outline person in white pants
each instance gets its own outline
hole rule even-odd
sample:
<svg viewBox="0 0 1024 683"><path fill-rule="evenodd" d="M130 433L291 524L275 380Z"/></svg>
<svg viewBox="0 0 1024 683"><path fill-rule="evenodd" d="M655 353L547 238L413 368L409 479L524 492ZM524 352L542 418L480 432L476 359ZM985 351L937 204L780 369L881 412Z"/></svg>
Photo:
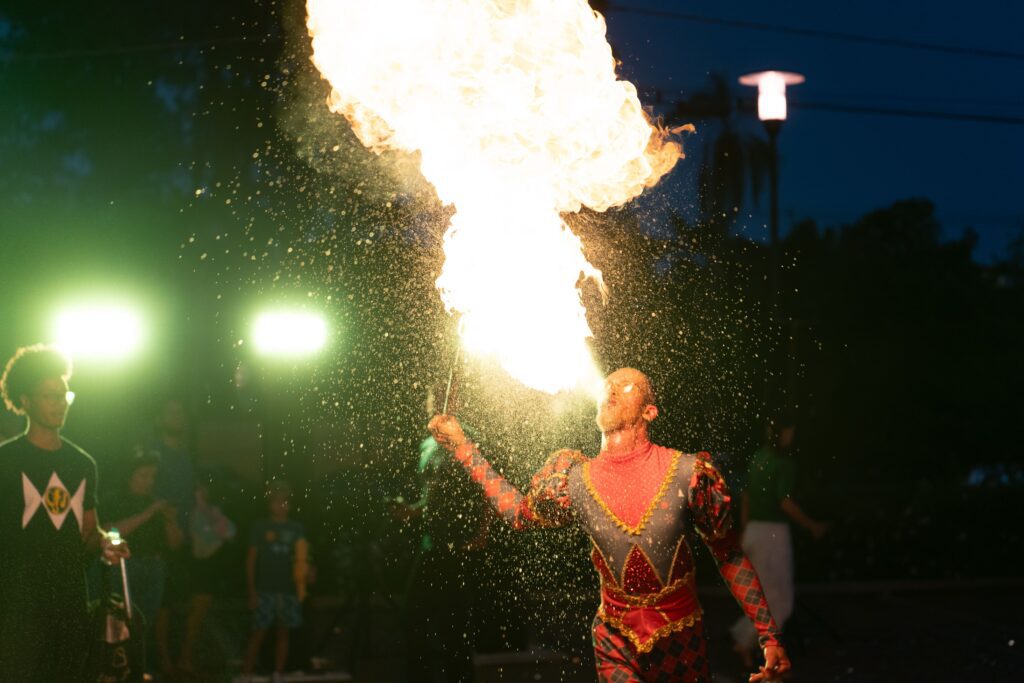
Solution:
<svg viewBox="0 0 1024 683"><path fill-rule="evenodd" d="M780 429L773 445L759 450L754 454L749 467L747 487L742 495L741 513L743 525L742 547L759 575L768 605L780 629L792 613L794 604L793 556L789 522L794 522L809 532L817 540L823 537L829 528L828 523L818 521L807 515L791 496L795 480L795 464L789 455L796 429L790 425ZM736 621L731 629L735 650L748 667L753 660L753 653L757 645L757 634L745 618Z"/></svg>

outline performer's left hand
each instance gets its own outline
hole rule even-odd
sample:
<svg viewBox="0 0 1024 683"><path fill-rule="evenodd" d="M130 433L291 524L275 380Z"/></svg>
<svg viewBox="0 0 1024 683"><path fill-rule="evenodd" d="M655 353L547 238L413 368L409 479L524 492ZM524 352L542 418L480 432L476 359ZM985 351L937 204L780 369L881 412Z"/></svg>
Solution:
<svg viewBox="0 0 1024 683"><path fill-rule="evenodd" d="M769 646L764 648L765 664L759 668L758 672L751 675L749 679L750 683L767 682L778 680L780 677L791 669L791 664L785 651L781 646Z"/></svg>
<svg viewBox="0 0 1024 683"><path fill-rule="evenodd" d="M428 428L436 441L445 448L452 452L467 441L466 437L461 426L456 418L450 415L437 415L428 423Z"/></svg>

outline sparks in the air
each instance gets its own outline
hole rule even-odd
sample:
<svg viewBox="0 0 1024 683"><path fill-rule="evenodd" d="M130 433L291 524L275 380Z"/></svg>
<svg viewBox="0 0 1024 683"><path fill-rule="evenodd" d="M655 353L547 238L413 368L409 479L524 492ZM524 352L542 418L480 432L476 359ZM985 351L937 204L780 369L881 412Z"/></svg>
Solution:
<svg viewBox="0 0 1024 683"><path fill-rule="evenodd" d="M436 285L448 310L459 313L462 342L469 352L495 357L508 372L526 385L552 393L591 382L597 374L586 340L592 335L580 297L579 284L589 277L603 287L600 272L585 259L580 241L565 224L560 213L578 211L583 205L599 211L628 202L668 172L682 155L681 148L650 123L630 82L618 80L603 18L579 0L308 0L308 23L316 65L331 85L330 109L346 116L360 140L373 151L399 150L420 155L421 171L455 212L444 239L445 263Z"/></svg>

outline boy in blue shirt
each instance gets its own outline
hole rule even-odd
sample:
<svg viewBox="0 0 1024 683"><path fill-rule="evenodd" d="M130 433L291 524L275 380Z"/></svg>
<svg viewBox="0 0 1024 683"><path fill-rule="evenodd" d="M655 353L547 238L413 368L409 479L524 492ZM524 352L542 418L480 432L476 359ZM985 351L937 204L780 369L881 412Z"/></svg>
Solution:
<svg viewBox="0 0 1024 683"><path fill-rule="evenodd" d="M290 630L298 628L302 622L301 604L306 596L308 565L308 546L302 525L289 519L290 488L283 482L274 482L267 494L269 518L256 521L251 528L247 565L249 605L253 613L252 630L248 645L243 671L247 675L251 674L257 662L262 644L270 628L276 625L275 638L274 681L281 680L287 659Z"/></svg>

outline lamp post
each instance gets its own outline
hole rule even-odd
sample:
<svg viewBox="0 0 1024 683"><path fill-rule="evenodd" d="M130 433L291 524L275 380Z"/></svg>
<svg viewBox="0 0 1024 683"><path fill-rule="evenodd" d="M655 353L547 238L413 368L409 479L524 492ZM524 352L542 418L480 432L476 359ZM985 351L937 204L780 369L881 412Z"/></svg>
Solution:
<svg viewBox="0 0 1024 683"><path fill-rule="evenodd" d="M786 86L802 84L806 80L803 75L791 72L770 70L746 74L739 78L740 84L747 86L756 86L758 90L758 117L763 123L769 139L770 147L770 306L772 318L778 314L780 254L779 237L779 207L778 190L779 180L778 135L787 116ZM765 384L766 402L772 398L770 388L772 383L770 381ZM781 343L779 345L776 355L781 352ZM777 368L779 363L772 363ZM786 374L790 374L787 367Z"/></svg>
<svg viewBox="0 0 1024 683"><path fill-rule="evenodd" d="M743 85L758 87L758 116L763 123L769 138L771 152L770 203L770 233L772 249L776 253L779 236L778 203L778 180L779 170L777 140L781 127L787 116L786 86L804 83L806 77L797 73L771 70L742 75L738 81Z"/></svg>

